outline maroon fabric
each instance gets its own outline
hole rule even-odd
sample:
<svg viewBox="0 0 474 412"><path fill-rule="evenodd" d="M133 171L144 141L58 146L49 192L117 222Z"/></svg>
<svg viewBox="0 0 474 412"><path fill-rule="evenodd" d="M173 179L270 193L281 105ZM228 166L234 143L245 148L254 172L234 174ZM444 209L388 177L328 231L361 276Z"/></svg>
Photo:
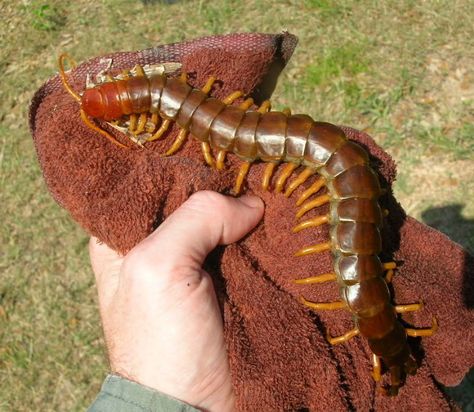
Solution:
<svg viewBox="0 0 474 412"><path fill-rule="evenodd" d="M295 224L295 199L312 181L302 186L288 199L280 194L262 191L260 185L264 164L251 166L246 191L260 195L267 205L264 219L254 231L236 244L213 251L204 265L213 276L223 308L227 341L238 407L241 411L274 410L294 411L306 408L310 410L449 410L450 405L437 384L456 385L474 363L473 342L473 268L465 251L442 234L406 216L389 191L395 177L395 163L368 135L346 127L346 134L367 148L388 192L380 201L389 209L384 236L384 260L396 259L400 266L393 280L394 301L401 304L425 301L425 310L402 316L408 325L430 326L432 314L439 320L440 331L430 338L410 340L421 365L416 377L410 377L397 398L388 398L377 393L370 372L370 352L365 341L358 336L344 345L330 346L325 338L326 330L337 336L352 328L350 314L345 311L311 312L298 301L299 295L315 301L331 301L339 298L335 283L300 287L290 280L333 271L330 253L300 257L292 256L298 248L328 240L328 226L292 234L291 229ZM56 76L36 93L30 111L30 125L46 182L54 198L88 231L118 251L125 252L146 236L195 191L207 189L229 194L240 160L229 154L226 171L218 172L205 165L199 145L190 138L176 155L166 158L160 156L176 136L178 129L174 126L163 140L126 150L115 146L83 124L79 117L78 105L63 89ZM212 91L213 96L222 97L237 89L263 100L272 90L276 76L292 54L296 41L295 36L285 33L280 35L240 34L212 37L135 52L112 54L115 69L146 63L179 61L196 87L202 86L211 74L222 80ZM69 75L75 88L81 91L87 73L94 74L103 68L97 57L81 65ZM322 207L309 213L307 217L324 213L327 209Z"/></svg>

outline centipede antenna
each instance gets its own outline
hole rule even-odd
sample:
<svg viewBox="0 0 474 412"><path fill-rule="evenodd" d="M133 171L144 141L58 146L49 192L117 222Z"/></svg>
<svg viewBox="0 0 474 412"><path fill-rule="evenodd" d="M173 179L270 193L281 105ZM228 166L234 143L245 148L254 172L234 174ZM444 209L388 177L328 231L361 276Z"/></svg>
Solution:
<svg viewBox="0 0 474 412"><path fill-rule="evenodd" d="M79 94L75 91L72 88L69 84L65 73L64 64L64 60L68 60L72 69L76 67L76 62L66 53L64 53L59 56L58 60L59 70L59 74L61 78L63 84L66 90L79 102L81 101L81 98Z"/></svg>

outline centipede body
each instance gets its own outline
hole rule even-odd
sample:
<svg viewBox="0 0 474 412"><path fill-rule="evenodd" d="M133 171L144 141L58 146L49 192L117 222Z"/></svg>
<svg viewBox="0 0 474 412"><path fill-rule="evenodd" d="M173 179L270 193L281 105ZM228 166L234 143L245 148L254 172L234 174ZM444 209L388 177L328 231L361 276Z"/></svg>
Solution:
<svg viewBox="0 0 474 412"><path fill-rule="evenodd" d="M345 308L351 312L355 323L354 329L340 337L327 337L332 344L342 343L357 335L366 338L374 358L374 378L380 382L381 372L380 358L391 375L388 393L395 396L406 374L415 374L417 366L407 341L407 336L429 336L436 331L437 322L429 329L405 329L398 319L397 313L421 309L422 304L393 306L384 273L395 265L382 263L378 256L383 250L381 231L383 224L383 212L379 202L382 191L378 177L371 167L368 154L360 145L349 140L341 129L333 124L314 121L309 115L269 112L264 109L250 111L245 103L240 106L231 105L233 98L221 100L208 96L209 85L200 90L191 87L183 79L168 77L164 74L140 75L122 79L114 79L85 90L80 99L82 119L90 118L108 121L118 120L128 116L140 116L142 133L145 127L143 122L151 117L154 128L157 115L165 126L144 141L161 137L169 122L175 122L183 131L168 154L178 150L188 132L201 143L206 161L212 164L209 148L219 150L218 164L222 164L225 153L231 152L243 160L236 186L238 192L251 164L259 160L269 164L263 180L263 187L267 189L274 165L287 162L287 168L276 182L276 191L282 190L289 175L299 166L305 166L304 172L286 189L285 195L290 196L295 189L313 175L316 179L312 186L300 196L297 204L302 206L296 216L301 218L307 211L329 202L329 214L305 221L297 226L295 232L328 223L330 227L330 239L326 243L310 246L297 252L297 257L330 250L333 256L334 273L295 281L308 284L335 280L339 285L341 301L322 303L309 302L302 298L302 302L316 310ZM322 187L327 187L327 194L314 197ZM63 72L63 81L68 88Z"/></svg>

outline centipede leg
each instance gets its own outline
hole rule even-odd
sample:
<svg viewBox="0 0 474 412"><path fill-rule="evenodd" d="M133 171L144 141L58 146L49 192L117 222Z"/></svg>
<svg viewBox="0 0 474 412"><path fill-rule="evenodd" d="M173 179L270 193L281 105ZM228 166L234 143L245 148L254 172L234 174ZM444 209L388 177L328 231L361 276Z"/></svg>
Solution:
<svg viewBox="0 0 474 412"><path fill-rule="evenodd" d="M163 135L168 129L171 123L171 122L169 119L165 119L158 130L154 135L147 139L147 141L153 141L158 139L162 137Z"/></svg>
<svg viewBox="0 0 474 412"><path fill-rule="evenodd" d="M216 160L216 167L219 171L220 170L224 169L224 165L226 154L227 153L226 150L220 150L217 155Z"/></svg>
<svg viewBox="0 0 474 412"><path fill-rule="evenodd" d="M214 168L214 160L211 152L209 143L205 142L202 142L201 145L202 150L204 158L207 164L212 168Z"/></svg>
<svg viewBox="0 0 474 412"><path fill-rule="evenodd" d="M330 345L334 345L346 342L359 334L359 331L356 327L343 335L336 337L332 337L328 331L326 337Z"/></svg>
<svg viewBox="0 0 474 412"><path fill-rule="evenodd" d="M240 167L236 181L234 187L233 192L236 196L240 193L241 187L248 172L251 164L251 162L247 161L248 162L243 162Z"/></svg>
<svg viewBox="0 0 474 412"><path fill-rule="evenodd" d="M395 307L395 311L398 313L404 313L411 312L415 311L422 310L424 306L423 302L420 301L419 303L402 305L396 305Z"/></svg>
<svg viewBox="0 0 474 412"><path fill-rule="evenodd" d="M317 173L315 169L311 167L307 167L301 172L293 182L291 182L284 194L287 198L288 197L302 184L311 176L315 173Z"/></svg>
<svg viewBox="0 0 474 412"><path fill-rule="evenodd" d="M184 142L188 134L188 130L184 129L181 129L178 135L170 149L165 153L165 156L169 156L173 154L180 149L180 148Z"/></svg>
<svg viewBox="0 0 474 412"><path fill-rule="evenodd" d="M230 105L237 99L243 96L243 92L241 91L235 91L222 100L226 105Z"/></svg>
<svg viewBox="0 0 474 412"><path fill-rule="evenodd" d="M304 304L304 305L316 310L335 310L339 309L348 308L347 307L346 303L342 301L328 302L314 302L306 300L305 298L301 296L300 298L300 302Z"/></svg>
<svg viewBox="0 0 474 412"><path fill-rule="evenodd" d="M395 269L397 267L395 262L391 261L393 262L387 262L382 264L383 269L386 270Z"/></svg>
<svg viewBox="0 0 474 412"><path fill-rule="evenodd" d="M276 162L269 162L266 166L262 179L262 189L267 191L270 184L270 181L273 174L274 170L278 163Z"/></svg>
<svg viewBox="0 0 474 412"><path fill-rule="evenodd" d="M372 376L374 380L374 381L378 383L381 379L381 364L380 357L373 353L372 356L372 361L373 365Z"/></svg>
<svg viewBox="0 0 474 412"><path fill-rule="evenodd" d="M295 253L294 256L298 257L299 256L303 256L315 253L319 253L321 252L330 250L332 246L331 242L326 242L324 243L318 244L300 249L300 250Z"/></svg>
<svg viewBox="0 0 474 412"><path fill-rule="evenodd" d="M387 263L383 263L382 266L383 270L386 270L387 272L385 275L385 282L388 284L392 282L392 279L394 275L394 269L397 267L395 262L385 262Z"/></svg>
<svg viewBox="0 0 474 412"><path fill-rule="evenodd" d="M264 101L263 101L259 108L258 107L257 112L261 113L265 113L271 110L271 104L270 100L266 100Z"/></svg>
<svg viewBox="0 0 474 412"><path fill-rule="evenodd" d="M293 283L298 284L306 284L323 283L329 281L335 281L337 278L335 273L328 273L326 274L322 274L317 276L309 277L301 279L296 279L292 281Z"/></svg>
<svg viewBox="0 0 474 412"><path fill-rule="evenodd" d="M254 100L252 98L248 98L238 106L241 109L246 111L247 110L254 104Z"/></svg>
<svg viewBox="0 0 474 412"><path fill-rule="evenodd" d="M408 336L415 337L429 337L436 333L438 329L438 324L437 320L434 316L432 319L432 327L430 328L416 329L409 328L405 328L405 330Z"/></svg>
<svg viewBox="0 0 474 412"><path fill-rule="evenodd" d="M158 113L154 112L156 113L152 113L150 120L151 125L147 127L147 132L151 133L154 132L158 123L159 117Z"/></svg>
<svg viewBox="0 0 474 412"><path fill-rule="evenodd" d="M297 199L296 205L299 206L307 199L312 195L316 193L326 184L326 180L325 179L321 177L321 178L317 179L308 189L303 192L301 196Z"/></svg>
<svg viewBox="0 0 474 412"><path fill-rule="evenodd" d="M308 202L300 208L296 214L296 218L299 218L309 211L324 204L328 203L331 199L328 193L323 195L319 196L313 200Z"/></svg>
<svg viewBox="0 0 474 412"><path fill-rule="evenodd" d="M325 224L329 222L329 215L322 215L305 221L299 224L292 229L293 233L296 233L304 229L320 226L320 225Z"/></svg>
<svg viewBox="0 0 474 412"><path fill-rule="evenodd" d="M288 178L298 166L298 164L292 163L287 163L281 174L278 178L275 185L275 192L279 193L280 192L281 192Z"/></svg>
<svg viewBox="0 0 474 412"><path fill-rule="evenodd" d="M130 114L129 121L129 130L132 134L136 130L137 126L138 119L136 114Z"/></svg>
<svg viewBox="0 0 474 412"><path fill-rule="evenodd" d="M287 116L291 116L291 109L287 107L288 108L284 108L282 111L282 113L286 115Z"/></svg>
<svg viewBox="0 0 474 412"><path fill-rule="evenodd" d="M207 82L206 83L201 90L203 93L207 94L211 91L212 87L216 80L216 77L212 76L207 80Z"/></svg>
<svg viewBox="0 0 474 412"><path fill-rule="evenodd" d="M148 119L147 113L141 113L139 117L137 127L134 133L136 135L137 135L143 132L145 128L147 121L147 117Z"/></svg>

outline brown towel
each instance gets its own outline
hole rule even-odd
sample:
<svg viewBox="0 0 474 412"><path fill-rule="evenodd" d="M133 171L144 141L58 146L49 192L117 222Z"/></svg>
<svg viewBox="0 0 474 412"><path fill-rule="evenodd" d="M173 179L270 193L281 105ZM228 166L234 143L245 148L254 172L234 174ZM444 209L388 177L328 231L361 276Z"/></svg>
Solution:
<svg viewBox="0 0 474 412"><path fill-rule="evenodd" d="M267 205L264 220L252 233L236 244L216 250L207 258L206 269L212 273L222 302L230 360L239 409L243 411L352 410L449 410L450 404L437 383L456 386L474 363L474 290L472 260L462 248L440 233L406 216L389 191L395 177L395 163L368 135L345 127L347 135L367 148L388 192L380 201L389 209L384 236L384 261L395 259L400 265L392 282L394 301L401 304L425 301L425 310L402 316L409 326L430 326L432 314L439 320L440 330L434 337L410 340L421 365L416 376L408 378L398 397L390 398L377 393L371 375L370 353L364 340L358 336L346 344L331 346L325 339L326 329L336 336L352 328L350 314L342 310L312 313L298 301L299 295L318 302L337 300L338 292L335 283L309 286L296 286L290 280L333 271L330 253L298 257L292 255L299 248L324 241L328 237L327 226L292 234L291 229L295 224L295 200L306 184L288 199L280 194L262 191L260 185L264 164L251 166L246 190L262 197ZM67 94L56 75L35 94L30 111L30 125L44 176L52 195L86 230L118 251L125 252L146 236L195 191L207 189L229 194L240 160L229 154L226 171L218 172L205 165L198 143L190 138L176 155L166 158L160 156L171 144L179 129L175 127L161 140L128 150L121 149L90 129L80 120L78 104ZM288 33L278 35L238 34L212 37L135 52L111 54L114 69L129 68L137 64L179 61L194 87L201 87L209 76L215 75L222 81L214 87L212 94L220 98L239 89L261 101L271 94L276 77L291 55L297 39ZM68 75L75 90L82 90L87 72L93 76L107 65L98 57L79 66ZM321 214L327 209L322 207L310 213Z"/></svg>

